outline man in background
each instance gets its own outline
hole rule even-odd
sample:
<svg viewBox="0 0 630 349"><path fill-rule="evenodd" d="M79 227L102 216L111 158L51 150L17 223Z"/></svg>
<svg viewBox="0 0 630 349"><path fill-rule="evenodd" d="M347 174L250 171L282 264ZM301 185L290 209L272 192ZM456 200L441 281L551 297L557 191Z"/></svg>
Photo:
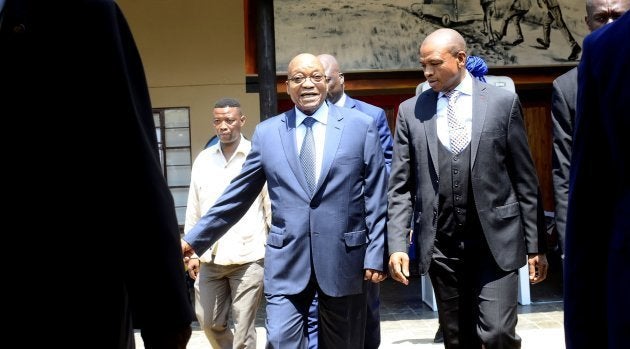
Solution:
<svg viewBox="0 0 630 349"><path fill-rule="evenodd" d="M267 219L271 216L269 198L265 187L242 218L229 231L201 256L194 255L188 261L189 276L194 279L195 301L195 309L197 317L212 348L222 349L241 348L256 348L257 335L255 325L256 314L262 297L263 287L263 262L268 225ZM251 142L242 137L241 130L246 120L238 100L223 97L214 104L212 121L219 141L201 152L193 162L186 214L185 232L189 231L210 208L240 170L251 148ZM228 322L231 314L234 325L233 334Z"/></svg>
<svg viewBox="0 0 630 349"><path fill-rule="evenodd" d="M383 152L388 174L391 167L391 163L393 143L392 134L389 127L385 111L381 108L365 102L352 98L345 93L345 77L336 58L332 55L328 54L321 54L317 56L325 69L328 82L328 89L327 100L332 103L340 107L344 107L357 110L371 116L374 120L377 126L381 147Z"/></svg>
<svg viewBox="0 0 630 349"><path fill-rule="evenodd" d="M383 151L388 176L391 164L393 141L387 120L385 111L381 108L359 100L353 99L345 93L345 77L336 58L329 54L321 54L317 56L324 67L328 84L328 88L327 101L340 107L344 107L360 111L372 117L377 125L381 147ZM380 285L375 283L367 282L366 287L367 306L365 349L378 348L381 342L380 331ZM312 343L316 344L316 336L311 336L312 341L308 343L310 348L315 348ZM316 321L314 328L309 328L309 332L316 331Z"/></svg>
<svg viewBox="0 0 630 349"><path fill-rule="evenodd" d="M630 99L630 88L628 84L630 69L626 58L630 56L630 42L627 37L630 32L630 11L626 11L618 20L591 33L584 39L584 51L578 70L578 89L575 125L570 170L570 182L564 265L564 313L566 349L606 348L627 348L630 323L630 235L630 167L628 152L630 148L630 121L627 110L627 104Z"/></svg>
<svg viewBox="0 0 630 349"><path fill-rule="evenodd" d="M553 125L552 172L554 197L555 201L555 221L559 239L559 247L564 254L564 247L568 201L570 165L577 93L578 68L576 66L553 81L551 113ZM587 0L585 22L591 32L617 19L630 8L630 0Z"/></svg>

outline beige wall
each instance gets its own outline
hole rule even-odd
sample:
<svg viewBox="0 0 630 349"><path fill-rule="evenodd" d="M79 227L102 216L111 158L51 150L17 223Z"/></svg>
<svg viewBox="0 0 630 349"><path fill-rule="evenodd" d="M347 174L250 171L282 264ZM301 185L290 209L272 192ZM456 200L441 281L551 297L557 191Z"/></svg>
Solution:
<svg viewBox="0 0 630 349"><path fill-rule="evenodd" d="M129 23L142 57L154 107L190 107L192 152L193 160L215 130L210 123L212 107L215 101L222 97L233 97L239 99L248 118L243 130L246 137L250 138L256 124L260 121L258 93L245 93L245 55L244 12L243 1L233 0L117 0Z"/></svg>

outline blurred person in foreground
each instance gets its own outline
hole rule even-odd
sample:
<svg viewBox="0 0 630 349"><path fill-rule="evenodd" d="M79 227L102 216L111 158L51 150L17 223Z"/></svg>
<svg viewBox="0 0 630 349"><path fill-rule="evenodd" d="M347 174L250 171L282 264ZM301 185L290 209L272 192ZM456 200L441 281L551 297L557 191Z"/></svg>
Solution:
<svg viewBox="0 0 630 349"><path fill-rule="evenodd" d="M35 214L15 230L20 245L28 245L29 258L21 258L21 267L34 273L39 287L22 287L20 294L34 310L21 311L44 321L36 330L50 347L135 348L133 328L140 329L145 348L184 349L191 334L192 310L186 285L183 258L180 247L180 235L172 197L162 172L151 105L142 62L125 18L115 2L106 0L48 1L7 0L1 12L0 37L0 115L6 116L5 128L20 136L11 146L19 151L6 151L5 159L16 171L7 174L6 181L20 190L4 197L18 212L29 206Z"/></svg>
<svg viewBox="0 0 630 349"><path fill-rule="evenodd" d="M625 58L630 56L630 42L627 37L630 32L630 10L622 17L588 35L584 41L584 52L578 68L578 93L570 171L570 180L564 266L564 312L566 349L599 348L621 349L628 347L628 330L630 326L630 240L630 159L627 153L630 148L630 121L627 110L627 104L630 99L630 68Z"/></svg>
<svg viewBox="0 0 630 349"><path fill-rule="evenodd" d="M409 265L407 238L411 222L418 236L420 270L422 274L428 272L435 290L440 323L443 328L445 348L473 348L482 346L488 349L520 348L521 340L515 331L517 319L518 269L529 262L530 282L537 283L545 279L547 271L544 234L545 230L537 178L529 148L519 100L515 93L473 79L466 67L467 56L465 39L453 29L438 29L427 36L419 48L420 62L431 89L402 103L399 109L394 141L394 154L388 192L388 238L390 275L398 281L408 285Z"/></svg>

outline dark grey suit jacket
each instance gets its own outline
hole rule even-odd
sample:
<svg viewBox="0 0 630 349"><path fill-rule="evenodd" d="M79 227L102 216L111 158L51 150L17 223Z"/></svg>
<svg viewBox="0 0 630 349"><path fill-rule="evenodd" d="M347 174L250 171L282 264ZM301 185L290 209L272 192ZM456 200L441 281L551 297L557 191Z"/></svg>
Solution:
<svg viewBox="0 0 630 349"><path fill-rule="evenodd" d="M577 93L577 67L575 67L553 81L552 102L552 109L551 113L553 125L552 173L553 181L553 190L555 202L555 219L556 227L560 240L559 245L564 252L564 246L568 200L569 184L569 173L574 122Z"/></svg>
<svg viewBox="0 0 630 349"><path fill-rule="evenodd" d="M498 265L504 270L515 270L526 263L526 253L540 253L544 251L544 225L539 224L542 210L539 203L538 181L528 144L519 100L517 95L510 91L473 80L473 120L471 140L471 174L472 188L482 228L492 254ZM394 145L394 154L388 192L388 241L390 252L407 252L406 238L409 231L413 207L413 230L419 233L420 269L423 274L427 271L432 257L437 221L439 176L438 169L438 142L436 120L437 92L429 90L403 102L399 108Z"/></svg>

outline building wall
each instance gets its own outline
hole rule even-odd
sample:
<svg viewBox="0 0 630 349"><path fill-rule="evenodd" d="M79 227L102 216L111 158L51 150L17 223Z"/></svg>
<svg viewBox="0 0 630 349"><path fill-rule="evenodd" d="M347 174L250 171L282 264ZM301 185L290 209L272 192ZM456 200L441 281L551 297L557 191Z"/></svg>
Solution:
<svg viewBox="0 0 630 349"><path fill-rule="evenodd" d="M250 139L256 124L260 123L258 93L245 93L245 55L244 6L242 1L234 0L118 0L131 28L143 61L150 91L153 107L189 107L192 154L193 160L202 149L206 142L215 133L211 121L213 102L222 97L235 97L241 101L244 113L249 116L242 132Z"/></svg>

